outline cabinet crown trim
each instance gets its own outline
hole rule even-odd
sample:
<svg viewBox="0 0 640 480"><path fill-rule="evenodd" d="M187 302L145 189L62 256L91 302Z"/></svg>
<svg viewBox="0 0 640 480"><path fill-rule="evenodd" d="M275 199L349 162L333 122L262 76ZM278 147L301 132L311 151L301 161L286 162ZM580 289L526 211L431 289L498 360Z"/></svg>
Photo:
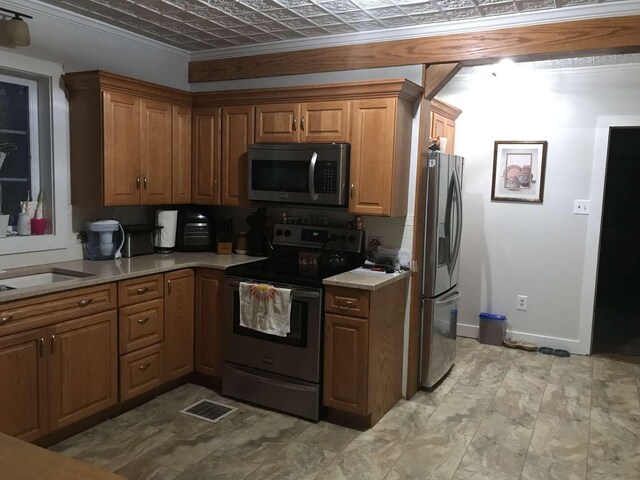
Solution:
<svg viewBox="0 0 640 480"><path fill-rule="evenodd" d="M454 106L447 103L437 98L431 99L431 111L439 114L443 116L452 120L456 120L462 111Z"/></svg>
<svg viewBox="0 0 640 480"><path fill-rule="evenodd" d="M294 103L312 101L365 99L370 98L397 97L414 103L423 93L422 87L408 80L401 78L397 79L371 81L327 84L287 87L252 89L212 92L199 92L193 94L194 107L215 106L223 105L227 106L268 103Z"/></svg>
<svg viewBox="0 0 640 480"><path fill-rule="evenodd" d="M192 93L143 81L98 70L90 71L68 73L63 76L64 81L71 94L75 91L94 89L106 89L117 92L140 96L156 100L172 102L187 105L191 105L192 97Z"/></svg>

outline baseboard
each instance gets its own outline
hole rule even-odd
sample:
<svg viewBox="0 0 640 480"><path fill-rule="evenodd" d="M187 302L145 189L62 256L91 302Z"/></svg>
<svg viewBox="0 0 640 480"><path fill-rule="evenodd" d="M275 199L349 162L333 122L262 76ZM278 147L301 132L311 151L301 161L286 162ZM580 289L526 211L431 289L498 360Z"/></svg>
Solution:
<svg viewBox="0 0 640 480"><path fill-rule="evenodd" d="M588 349L584 350L579 340L574 340L548 336L513 331L508 333L512 339L532 342L539 346L544 346L559 349L563 349L575 354L588 354ZM457 324L457 335L462 337L473 338L478 338L479 327L477 325Z"/></svg>

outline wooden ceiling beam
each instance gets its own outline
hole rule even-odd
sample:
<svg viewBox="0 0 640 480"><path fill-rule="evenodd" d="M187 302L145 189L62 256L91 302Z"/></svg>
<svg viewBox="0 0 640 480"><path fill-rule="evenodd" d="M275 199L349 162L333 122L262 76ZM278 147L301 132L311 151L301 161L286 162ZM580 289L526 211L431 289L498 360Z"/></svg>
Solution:
<svg viewBox="0 0 640 480"><path fill-rule="evenodd" d="M440 64L428 65L423 68L423 77L424 97L428 100L432 100L439 92L455 75L463 66L461 63L449 63L445 64Z"/></svg>
<svg viewBox="0 0 640 480"><path fill-rule="evenodd" d="M487 63L506 57L532 59L587 55L591 54L640 52L640 15L602 18L507 28L478 32L324 48L191 62L189 66L189 82L193 83L237 79L315 73L394 66L424 64L457 63L472 64Z"/></svg>

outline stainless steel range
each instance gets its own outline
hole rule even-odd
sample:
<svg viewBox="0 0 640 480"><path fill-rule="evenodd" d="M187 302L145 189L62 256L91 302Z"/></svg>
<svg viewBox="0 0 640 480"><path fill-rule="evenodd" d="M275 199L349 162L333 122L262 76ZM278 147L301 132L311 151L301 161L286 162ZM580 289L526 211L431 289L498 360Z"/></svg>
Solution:
<svg viewBox="0 0 640 480"><path fill-rule="evenodd" d="M323 294L322 279L352 269L362 264L363 231L311 226L277 224L274 229L274 253L267 259L227 269L227 312L234 312L225 322L225 361L222 385L223 394L317 421L320 416L321 397L323 328ZM278 287L291 289L292 302L289 333L284 337L264 333L240 325L240 282L263 283Z"/></svg>

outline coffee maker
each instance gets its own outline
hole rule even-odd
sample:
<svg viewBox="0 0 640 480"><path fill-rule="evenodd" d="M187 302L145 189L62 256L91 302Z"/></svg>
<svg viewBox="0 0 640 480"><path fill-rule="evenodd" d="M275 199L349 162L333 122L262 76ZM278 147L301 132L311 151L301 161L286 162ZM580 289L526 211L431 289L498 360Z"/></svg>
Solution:
<svg viewBox="0 0 640 480"><path fill-rule="evenodd" d="M268 230L270 226L271 221L266 214L266 208L258 208L255 212L251 214L246 218L246 222L250 229L247 241L247 254L251 256L268 256L273 249L269 236Z"/></svg>

